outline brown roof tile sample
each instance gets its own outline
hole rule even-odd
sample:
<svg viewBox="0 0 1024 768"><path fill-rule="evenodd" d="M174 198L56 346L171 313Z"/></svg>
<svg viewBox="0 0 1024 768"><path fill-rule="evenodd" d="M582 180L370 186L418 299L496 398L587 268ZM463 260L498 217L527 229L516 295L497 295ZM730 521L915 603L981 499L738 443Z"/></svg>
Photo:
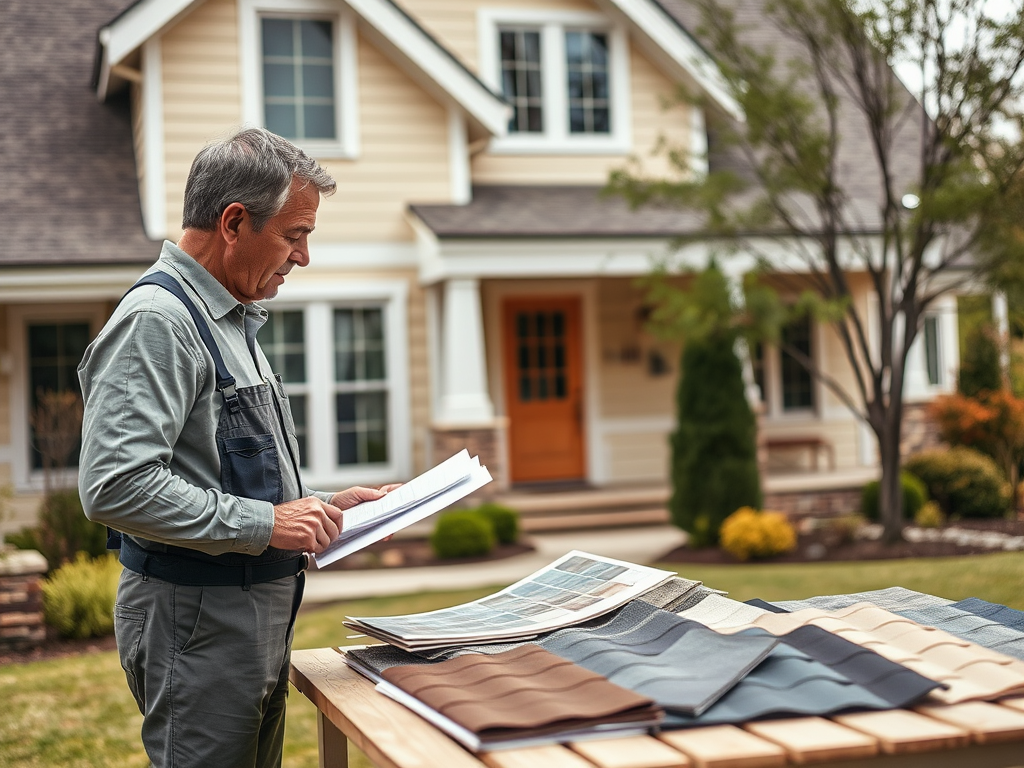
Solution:
<svg viewBox="0 0 1024 768"><path fill-rule="evenodd" d="M0 216L5 234L0 246L0 266L123 263L152 264L159 248L145 236L142 222L127 97L123 94L104 104L98 103L92 84L98 30L129 4L127 0L4 0L0 28L0 189Z"/></svg>
<svg viewBox="0 0 1024 768"><path fill-rule="evenodd" d="M495 655L466 655L427 666L418 665L389 667L381 673L383 678L456 723L484 738L530 734L554 728L568 730L604 723L647 722L658 714L651 700L613 684L602 677L531 644Z"/></svg>

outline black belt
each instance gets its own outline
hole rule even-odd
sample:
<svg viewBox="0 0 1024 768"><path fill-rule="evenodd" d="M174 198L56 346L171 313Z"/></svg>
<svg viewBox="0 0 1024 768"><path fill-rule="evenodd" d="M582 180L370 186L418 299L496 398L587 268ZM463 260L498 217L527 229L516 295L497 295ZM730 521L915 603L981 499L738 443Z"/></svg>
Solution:
<svg viewBox="0 0 1024 768"><path fill-rule="evenodd" d="M304 554L277 561L247 565L228 565L209 562L177 555L172 553L152 552L142 548L129 537L123 536L119 559L126 568L140 574L183 586L239 586L246 590L253 584L267 582L296 575L308 567L308 556Z"/></svg>

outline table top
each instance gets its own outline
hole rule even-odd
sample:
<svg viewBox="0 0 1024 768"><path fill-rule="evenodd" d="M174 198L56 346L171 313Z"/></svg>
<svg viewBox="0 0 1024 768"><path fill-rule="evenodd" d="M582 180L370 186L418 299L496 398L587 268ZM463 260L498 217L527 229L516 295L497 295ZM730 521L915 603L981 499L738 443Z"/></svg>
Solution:
<svg viewBox="0 0 1024 768"><path fill-rule="evenodd" d="M914 709L760 721L742 726L716 726L665 732L658 735L608 739L472 754L429 723L396 702L375 691L373 684L346 666L337 648L293 651L290 682L380 768L710 768L765 768L821 762L837 768L901 768L905 766L992 768L1024 766L1024 697L944 706L921 706Z"/></svg>

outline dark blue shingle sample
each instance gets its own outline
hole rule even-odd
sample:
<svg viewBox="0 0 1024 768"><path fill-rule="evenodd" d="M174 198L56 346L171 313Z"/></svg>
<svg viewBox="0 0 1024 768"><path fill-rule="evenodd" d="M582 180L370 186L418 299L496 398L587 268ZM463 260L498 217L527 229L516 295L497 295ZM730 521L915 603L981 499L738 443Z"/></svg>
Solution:
<svg viewBox="0 0 1024 768"><path fill-rule="evenodd" d="M591 671L605 676L614 683L651 698L666 710L696 715L708 708L763 660L779 640L766 632L753 635L722 635L701 625L635 600L623 608L614 620L601 627L584 630L573 628L557 631L536 644Z"/></svg>
<svg viewBox="0 0 1024 768"><path fill-rule="evenodd" d="M1024 611L1013 609L1003 605L989 602L981 599L973 597L951 604L950 608L956 608L997 622L1012 629L1024 631Z"/></svg>
<svg viewBox="0 0 1024 768"><path fill-rule="evenodd" d="M670 728L742 723L770 716L794 715L819 716L855 709L881 710L894 708L891 703L862 686L855 684L839 673L790 645L780 644L771 651L768 658L701 715L691 717L669 712L661 727Z"/></svg>
<svg viewBox="0 0 1024 768"><path fill-rule="evenodd" d="M790 611L778 605L763 600L758 598L754 598L744 602L747 604L774 613L789 613Z"/></svg>
<svg viewBox="0 0 1024 768"><path fill-rule="evenodd" d="M898 708L909 706L937 688L946 687L941 683L930 679L871 650L814 625L807 625L780 636L780 641L797 649L841 674L852 682L861 686Z"/></svg>
<svg viewBox="0 0 1024 768"><path fill-rule="evenodd" d="M1024 660L1024 632L1005 626L997 621L949 606L934 606L926 608L897 612L902 616L924 625L934 627L962 639L1016 658Z"/></svg>

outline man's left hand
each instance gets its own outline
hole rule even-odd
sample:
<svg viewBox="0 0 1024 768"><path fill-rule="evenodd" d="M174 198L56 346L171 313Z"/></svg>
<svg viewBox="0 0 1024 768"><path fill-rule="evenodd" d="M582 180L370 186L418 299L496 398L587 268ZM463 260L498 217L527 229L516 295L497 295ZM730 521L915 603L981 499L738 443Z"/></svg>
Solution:
<svg viewBox="0 0 1024 768"><path fill-rule="evenodd" d="M379 499L387 493L401 486L401 483L393 483L376 488L358 486L334 493L330 504L342 510L348 509L363 502Z"/></svg>

